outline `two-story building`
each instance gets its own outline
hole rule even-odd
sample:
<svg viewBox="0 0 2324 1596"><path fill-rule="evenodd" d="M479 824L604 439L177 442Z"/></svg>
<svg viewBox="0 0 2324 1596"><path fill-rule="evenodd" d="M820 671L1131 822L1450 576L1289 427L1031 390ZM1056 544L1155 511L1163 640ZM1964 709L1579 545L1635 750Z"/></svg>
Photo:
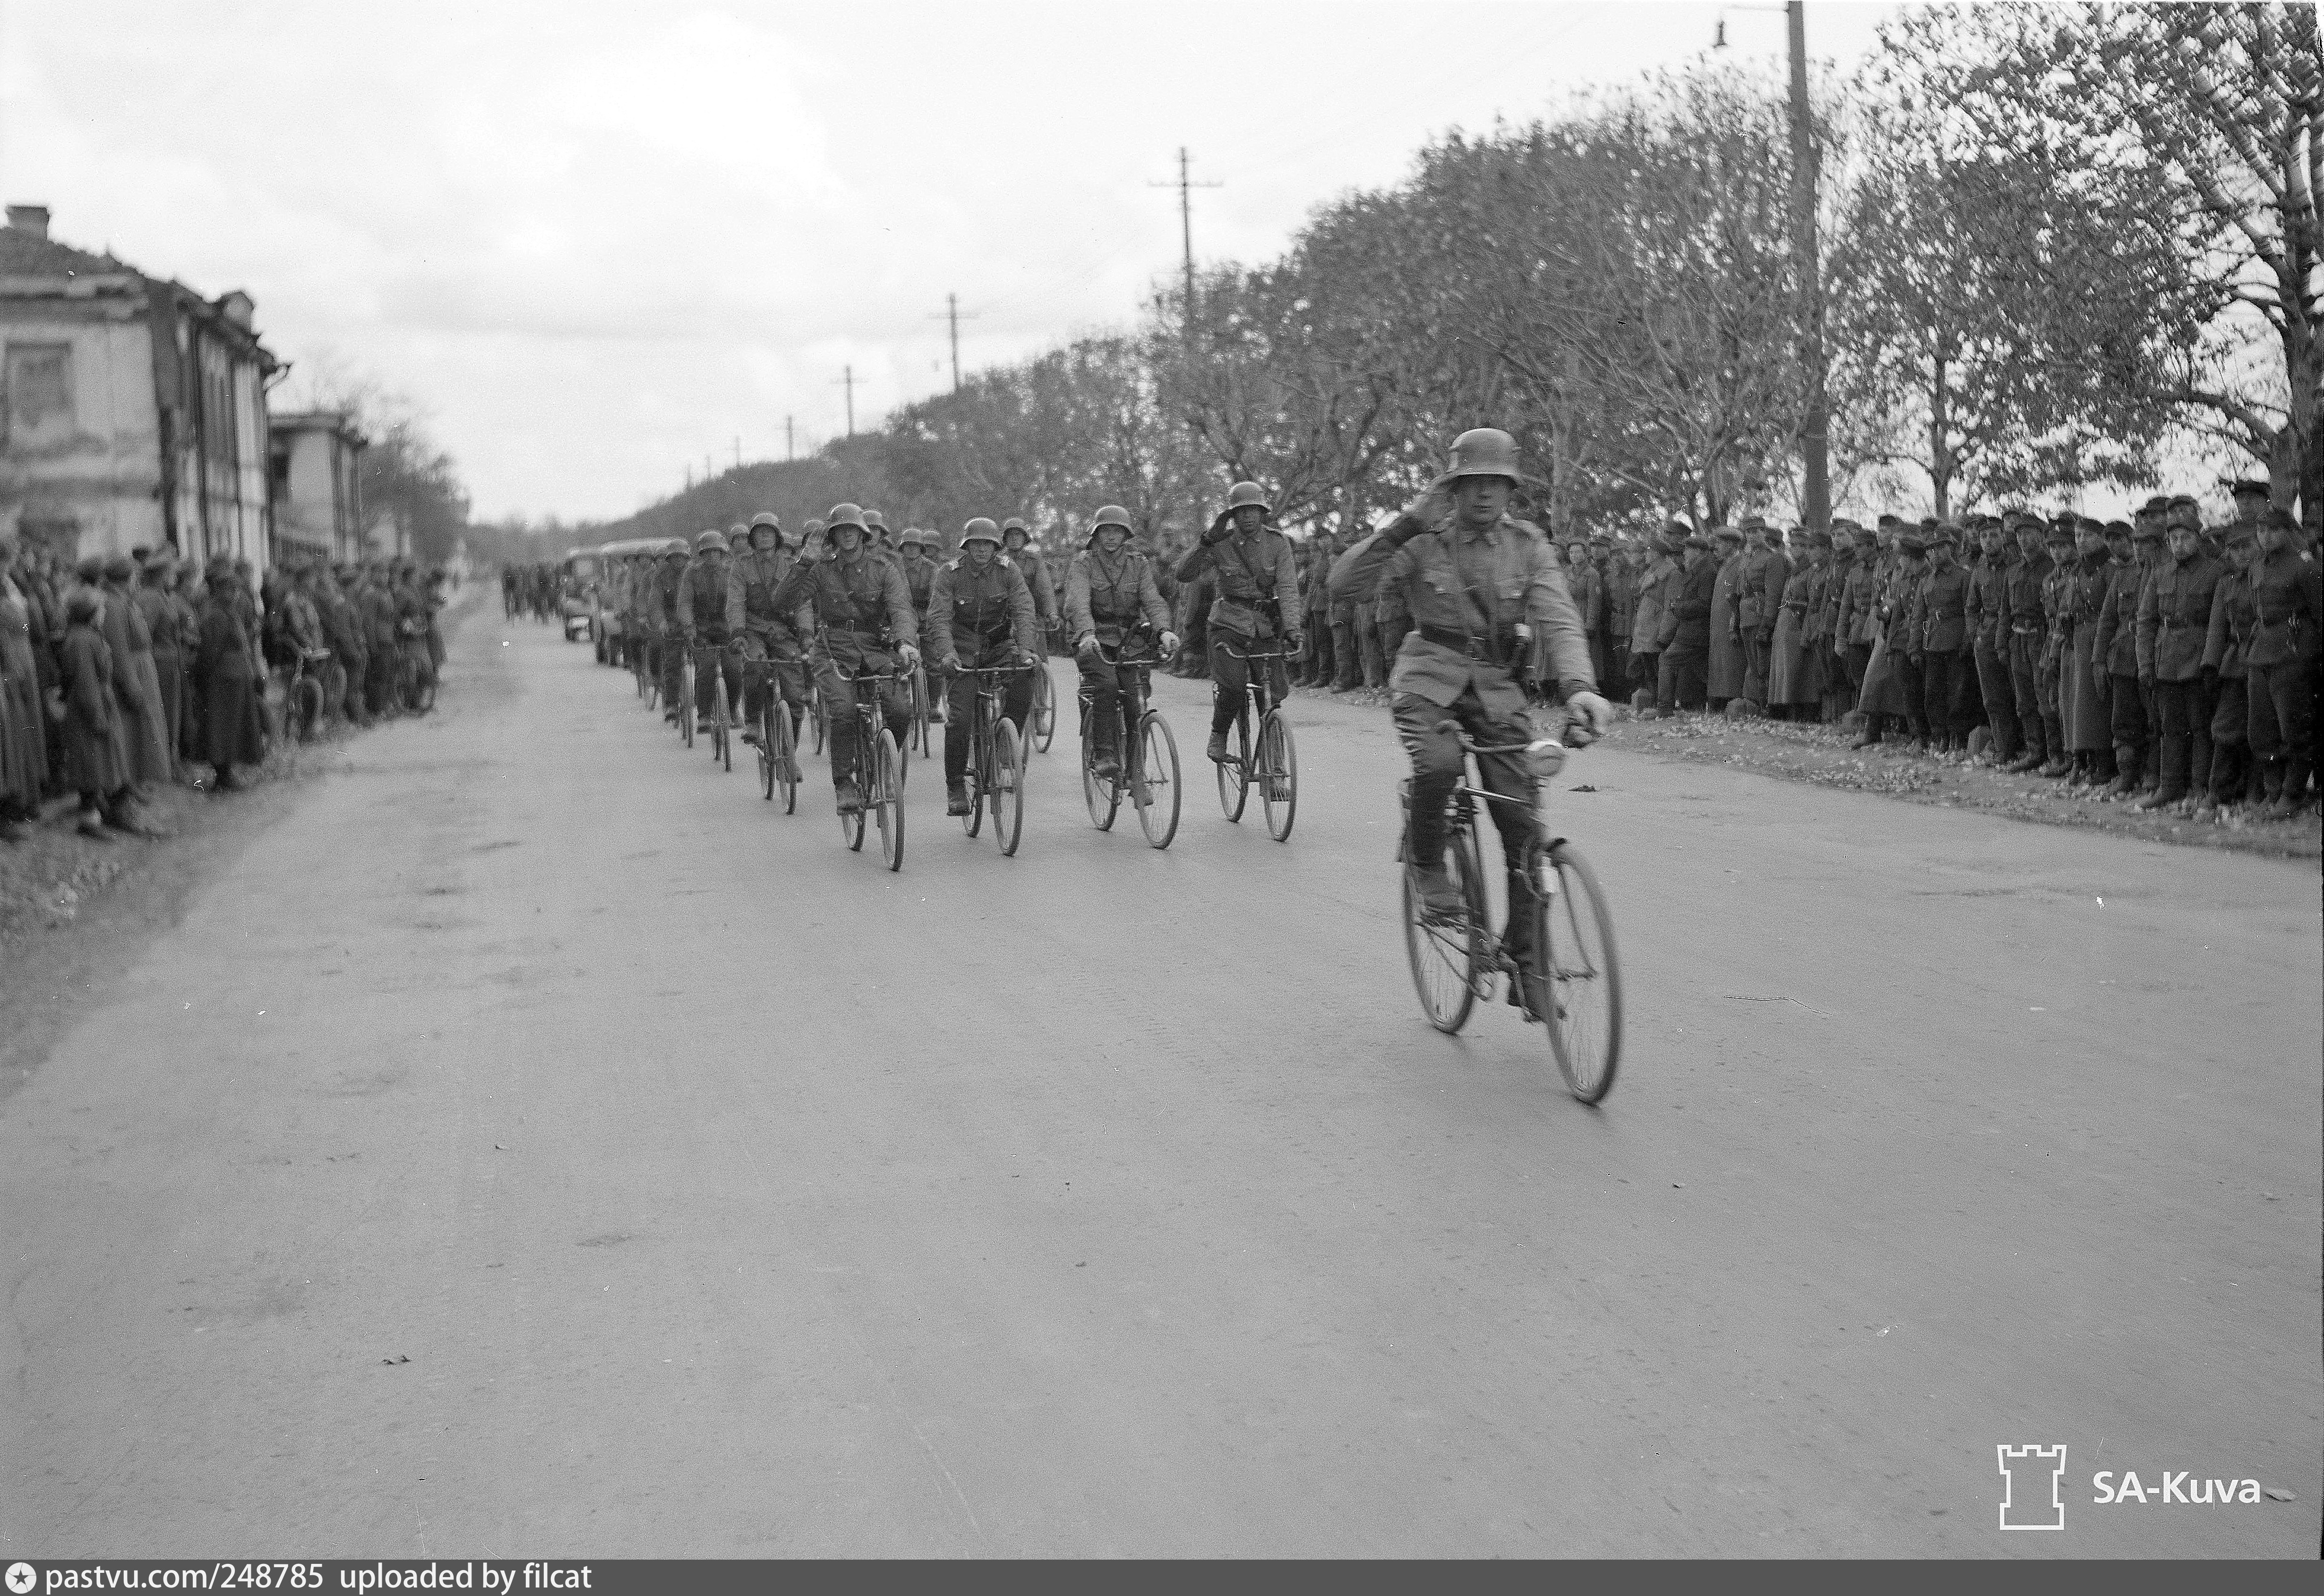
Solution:
<svg viewBox="0 0 2324 1596"><path fill-rule="evenodd" d="M267 382L286 366L265 348L254 327L252 298L237 290L208 300L179 281L152 277L108 254L95 255L50 238L47 208L11 204L0 237L0 521L25 540L75 557L171 545L189 559L226 552L262 567L272 562Z"/></svg>
<svg viewBox="0 0 2324 1596"><path fill-rule="evenodd" d="M361 486L361 458L368 441L347 412L332 411L270 413L272 530L277 558L294 548L305 556L339 562L364 559L380 552L367 537Z"/></svg>

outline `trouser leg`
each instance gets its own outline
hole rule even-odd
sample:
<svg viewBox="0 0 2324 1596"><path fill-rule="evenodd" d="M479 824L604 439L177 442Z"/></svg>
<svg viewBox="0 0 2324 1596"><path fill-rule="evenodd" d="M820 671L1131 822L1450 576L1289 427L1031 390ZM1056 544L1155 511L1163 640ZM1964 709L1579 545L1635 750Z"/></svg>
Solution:
<svg viewBox="0 0 2324 1596"><path fill-rule="evenodd" d="M2301 662L2295 660L2249 669L2246 680L2253 755L2264 763L2267 797L2302 800L2313 755L2308 673Z"/></svg>
<svg viewBox="0 0 2324 1596"><path fill-rule="evenodd" d="M1992 741L1991 756L1997 761L2013 759L2019 751L2020 740L2015 691L2008 658L2002 648L1988 641L1979 640L1975 651L1977 678Z"/></svg>
<svg viewBox="0 0 2324 1596"><path fill-rule="evenodd" d="M2144 772L2146 756L2146 706L2136 676L2112 674L2108 706L2111 738L2117 776L2135 782Z"/></svg>
<svg viewBox="0 0 2324 1596"><path fill-rule="evenodd" d="M1360 641L1362 657L1362 680L1365 687L1376 690L1385 686L1386 677L1385 661L1377 622L1365 617L1358 622Z"/></svg>
<svg viewBox="0 0 2324 1596"><path fill-rule="evenodd" d="M1224 639L1213 642L1211 658L1213 697L1212 732L1223 733L1231 730L1246 701L1246 687L1249 678L1248 662L1229 650Z"/></svg>
<svg viewBox="0 0 2324 1596"><path fill-rule="evenodd" d="M947 717L945 728L944 764L947 786L965 780L976 678L965 670L954 673L945 679L945 694Z"/></svg>
<svg viewBox="0 0 2324 1596"><path fill-rule="evenodd" d="M1462 772L1462 754L1457 736L1442 726L1447 716L1444 707L1413 694L1397 694L1392 704L1392 719L1411 760L1412 772L1408 803L1406 840L1409 862L1422 868L1443 868L1446 841L1446 805Z"/></svg>
<svg viewBox="0 0 2324 1596"><path fill-rule="evenodd" d="M2163 801L2175 801L2186 796L2193 780L2190 770L2191 740L2195 709L2194 694L2200 684L2192 682L2157 682L2153 693L2159 725L2157 796Z"/></svg>
<svg viewBox="0 0 2324 1596"><path fill-rule="evenodd" d="M855 714L855 685L844 677L835 662L825 661L817 665L816 679L829 721L827 744L830 755L830 766L835 787L856 780L861 758L860 730Z"/></svg>
<svg viewBox="0 0 2324 1596"><path fill-rule="evenodd" d="M1361 666L1355 623L1352 620L1335 620L1333 624L1333 650L1336 670L1333 685L1335 690L1351 690L1360 685Z"/></svg>
<svg viewBox="0 0 2324 1596"><path fill-rule="evenodd" d="M1100 759L1119 757L1116 738L1120 701L1117 669L1088 655L1077 657L1081 692L1089 703L1089 739L1093 753ZM1220 669L1217 647L1213 647L1213 671Z"/></svg>
<svg viewBox="0 0 2324 1596"><path fill-rule="evenodd" d="M1921 669L1923 687L1923 716L1929 733L1941 741L1949 734L1950 724L1950 707L1956 657L1949 654L1925 653Z"/></svg>

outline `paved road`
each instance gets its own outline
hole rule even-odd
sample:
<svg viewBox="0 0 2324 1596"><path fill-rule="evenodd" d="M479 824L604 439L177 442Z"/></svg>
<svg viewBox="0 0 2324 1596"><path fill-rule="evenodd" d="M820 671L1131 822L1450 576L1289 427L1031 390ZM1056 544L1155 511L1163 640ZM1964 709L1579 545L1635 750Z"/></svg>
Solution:
<svg viewBox="0 0 2324 1596"><path fill-rule="evenodd" d="M536 625L466 624L438 715L373 734L203 893L0 1111L8 1314L0 1324L0 1549L12 1554L2313 1554L2319 1524L2319 923L2314 868L2039 828L1593 750L1555 802L1615 895L1634 1008L1626 1074L1602 1112L1565 1097L1535 1034L1496 1005L1453 1043L1419 1022L1392 917L1393 743L1379 711L1300 704L1306 807L1289 846L1222 823L1199 788L1168 853L1086 826L1065 734L1042 764L1021 857L962 837L923 767L904 873L841 849L820 785L790 818L674 742L613 674ZM1997 1443L2066 1444L2065 1534L1999 1534ZM2092 1506L2095 1470L2254 1478L2296 1499L2254 1507ZM1200 688L1163 687L1187 754L1199 752Z"/></svg>

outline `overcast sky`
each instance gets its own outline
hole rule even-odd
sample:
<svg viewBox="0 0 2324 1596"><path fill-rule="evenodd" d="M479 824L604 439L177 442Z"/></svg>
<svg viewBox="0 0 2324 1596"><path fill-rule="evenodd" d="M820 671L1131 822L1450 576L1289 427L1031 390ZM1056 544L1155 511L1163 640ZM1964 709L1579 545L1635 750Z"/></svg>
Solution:
<svg viewBox="0 0 2324 1596"><path fill-rule="evenodd" d="M1175 157L1190 148L1194 179L1197 260L1269 258L1314 208L1346 189L1393 183L1432 134L1532 117L1586 83L1619 83L1706 51L1722 14L1734 55L1775 60L1784 45L1779 8L1688 4L976 4L530 3L231 4L222 0L0 0L0 199L51 206L53 235L216 293L246 288L271 347L308 373L353 367L411 397L459 463L478 515L618 516L681 485L688 463L781 457L791 416L801 451L844 429L842 369L855 369L857 427L947 385L945 295L960 295L964 368L1011 360L1094 327L1123 324L1181 251ZM1895 5L1809 5L1810 54L1852 69Z"/></svg>

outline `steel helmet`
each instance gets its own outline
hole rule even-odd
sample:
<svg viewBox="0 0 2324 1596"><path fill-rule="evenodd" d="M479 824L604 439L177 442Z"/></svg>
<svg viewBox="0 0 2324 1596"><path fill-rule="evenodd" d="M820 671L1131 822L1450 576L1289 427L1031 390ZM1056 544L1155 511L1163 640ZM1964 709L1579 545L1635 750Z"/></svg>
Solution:
<svg viewBox="0 0 2324 1596"><path fill-rule="evenodd" d="M727 535L730 549L735 545L747 543L749 529L745 522L735 522L728 530Z"/></svg>
<svg viewBox="0 0 2324 1596"><path fill-rule="evenodd" d="M884 519L882 512L875 509L862 512L862 521L868 530L883 536L891 535Z"/></svg>
<svg viewBox="0 0 2324 1596"><path fill-rule="evenodd" d="M1521 481L1517 442L1511 435L1497 429L1479 428L1460 434L1452 444L1449 467L1439 482L1448 482L1467 476L1502 476L1515 485Z"/></svg>
<svg viewBox="0 0 2324 1596"><path fill-rule="evenodd" d="M1002 543L1002 532L990 518L979 517L971 520L964 524L961 537L962 545L964 549L972 541L982 540L992 543L997 547Z"/></svg>
<svg viewBox="0 0 2324 1596"><path fill-rule="evenodd" d="M746 542L754 540L756 531L765 529L774 533L778 545L782 541L782 530L779 518L771 512L757 513L749 524Z"/></svg>
<svg viewBox="0 0 2324 1596"><path fill-rule="evenodd" d="M1256 507L1263 512L1271 512L1271 506L1267 501L1260 486L1253 482L1245 481L1234 484L1230 490L1227 506L1230 512L1244 507Z"/></svg>
<svg viewBox="0 0 2324 1596"><path fill-rule="evenodd" d="M853 526L868 538L871 530L871 522L862 510L856 503L842 503L833 507L825 523L826 534L842 526Z"/></svg>
<svg viewBox="0 0 2324 1596"><path fill-rule="evenodd" d="M907 527L896 537L896 545L899 549L926 547L926 540L920 530L914 527Z"/></svg>
<svg viewBox="0 0 2324 1596"><path fill-rule="evenodd" d="M1115 504L1107 504L1100 507L1093 517L1091 525L1092 532L1108 525L1118 526L1127 531L1135 530L1130 514L1124 507Z"/></svg>
<svg viewBox="0 0 2324 1596"><path fill-rule="evenodd" d="M689 554L688 546L683 539L670 539L663 550L663 558L684 558Z"/></svg>
<svg viewBox="0 0 2324 1596"><path fill-rule="evenodd" d="M694 541L694 550L698 554L713 551L728 552L727 541L724 535L714 529L702 531Z"/></svg>
<svg viewBox="0 0 2324 1596"><path fill-rule="evenodd" d="M1020 518L1011 517L1001 523L1001 533L1004 545L1008 534L1014 532L1019 535L1028 544L1030 540L1029 526Z"/></svg>

